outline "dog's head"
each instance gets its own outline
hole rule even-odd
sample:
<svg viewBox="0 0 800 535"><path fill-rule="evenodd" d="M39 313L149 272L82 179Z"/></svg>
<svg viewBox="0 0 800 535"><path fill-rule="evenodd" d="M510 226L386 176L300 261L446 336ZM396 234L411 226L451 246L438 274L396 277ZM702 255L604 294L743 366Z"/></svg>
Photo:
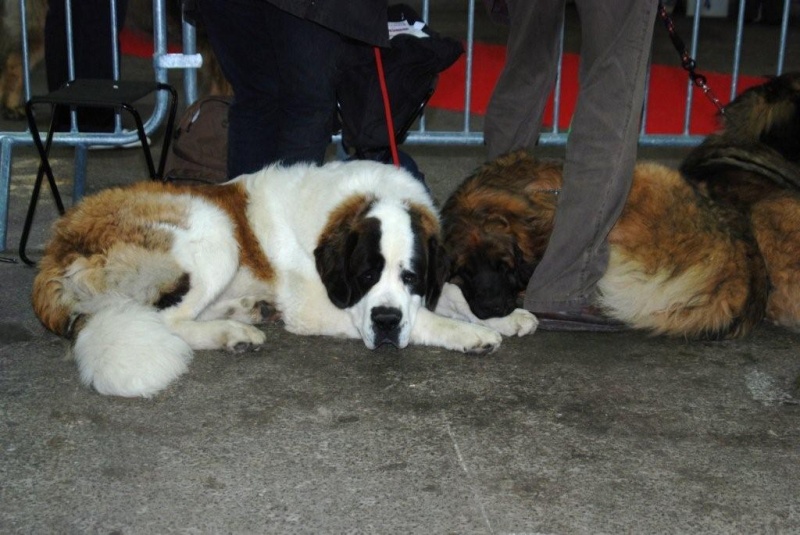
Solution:
<svg viewBox="0 0 800 535"><path fill-rule="evenodd" d="M438 216L427 207L360 196L353 198L333 214L315 249L316 268L334 306L347 310L367 347L371 349L387 343L403 349L409 342L410 333L420 306L434 308L446 276L445 256L442 252Z"/></svg>
<svg viewBox="0 0 800 535"><path fill-rule="evenodd" d="M473 314L481 319L507 316L517 307L519 299L542 256L550 236L556 204L556 196L561 184L561 163L535 159L520 150L501 157L484 165L462 183L447 200L442 209L443 231L445 246L450 264L450 281L460 288Z"/></svg>
<svg viewBox="0 0 800 535"><path fill-rule="evenodd" d="M447 244L451 263L450 282L459 286L474 315L481 319L506 316L518 307L517 301L520 294L525 288L536 264L527 260L513 231L508 220L501 215L495 215L487 219L480 228L464 221L457 225L449 227Z"/></svg>
<svg viewBox="0 0 800 535"><path fill-rule="evenodd" d="M762 84L750 88L741 93L737 98L725 107L725 112L722 118L724 126L724 136L730 140L742 143L757 142L763 143L780 152L783 157L791 161L800 161L800 71L774 77Z"/></svg>

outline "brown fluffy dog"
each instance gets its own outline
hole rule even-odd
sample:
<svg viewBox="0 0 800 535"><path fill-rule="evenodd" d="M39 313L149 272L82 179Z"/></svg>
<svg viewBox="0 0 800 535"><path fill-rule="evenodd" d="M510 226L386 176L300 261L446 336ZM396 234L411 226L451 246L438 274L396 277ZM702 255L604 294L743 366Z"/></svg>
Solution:
<svg viewBox="0 0 800 535"><path fill-rule="evenodd" d="M726 107L721 117L723 128L710 136L687 156L681 168L685 176L716 202L733 208L749 221L766 265L771 286L766 313L767 318L779 325L795 329L800 328L800 192L800 73L786 73L744 92Z"/></svg>
<svg viewBox="0 0 800 535"><path fill-rule="evenodd" d="M632 189L624 211L608 237L611 246L609 266L599 283L603 306L611 316L639 329L672 336L715 338L742 336L762 320L768 292L764 265L747 226L734 211L711 203L682 178L679 172L655 163L641 163L636 167ZM562 163L536 160L525 152L515 152L486 164L465 180L446 202L442 210L445 244L452 263L452 282L460 287L474 314L481 318L506 315L516 306L517 298L541 258L550 235L562 176Z"/></svg>

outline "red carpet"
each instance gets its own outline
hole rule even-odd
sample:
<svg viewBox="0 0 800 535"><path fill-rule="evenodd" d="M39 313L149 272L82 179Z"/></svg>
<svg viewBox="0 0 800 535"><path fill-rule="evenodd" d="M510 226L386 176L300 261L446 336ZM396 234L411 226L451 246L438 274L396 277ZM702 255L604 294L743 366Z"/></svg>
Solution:
<svg viewBox="0 0 800 535"><path fill-rule="evenodd" d="M128 28L124 28L119 32L120 50L123 55L128 55L146 58L152 57L154 52L153 41L153 37L148 34L132 30ZM168 53L180 53L182 46L175 44L170 44L168 47Z"/></svg>
<svg viewBox="0 0 800 535"><path fill-rule="evenodd" d="M650 92L647 104L647 134L682 134L688 74L679 66L652 65L650 76ZM491 93L505 62L505 45L475 44L473 59L473 80L471 98L471 112L477 114L485 114ZM429 102L429 107L461 112L464 108L464 83L466 59L463 55L458 62L441 74L436 91ZM567 130L577 96L577 77L579 56L565 53L562 68L561 106L558 127ZM717 128L717 109L699 89L695 88L691 111L690 134L708 134ZM703 72L710 87L723 105L727 103L731 85L731 75ZM737 92L763 82L765 78L739 76ZM545 113L545 125L553 125L552 96Z"/></svg>
<svg viewBox="0 0 800 535"><path fill-rule="evenodd" d="M653 65L651 69L650 92L647 104L647 134L682 134L685 111L685 101L688 76L678 64L674 66ZM471 113L484 115L493 88L505 62L505 45L476 44L474 48L473 65L473 80L471 98ZM463 55L454 65L441 74L436 91L428 103L428 107L460 112L464 109L464 86L466 59ZM562 90L559 128L566 130L575 106L577 90L578 55L565 53L562 68ZM701 135L710 133L717 128L716 108L700 90L695 88L691 114L690 133ZM153 53L152 40L150 36L125 29L120 33L121 53L141 57L151 57ZM703 72L709 85L723 104L727 103L731 85L731 76L726 74ZM740 76L738 84L738 92L763 82L764 78ZM552 96L545 113L545 125L552 125ZM171 44L169 52L180 52L180 46Z"/></svg>

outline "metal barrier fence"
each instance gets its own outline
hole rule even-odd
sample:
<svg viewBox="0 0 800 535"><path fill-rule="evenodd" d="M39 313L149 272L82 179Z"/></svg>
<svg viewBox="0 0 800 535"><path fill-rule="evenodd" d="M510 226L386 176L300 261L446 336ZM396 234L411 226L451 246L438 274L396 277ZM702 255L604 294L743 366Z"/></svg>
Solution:
<svg viewBox="0 0 800 535"><path fill-rule="evenodd" d="M460 130L430 129L424 115L409 133L405 143L420 145L482 145L483 132L474 128L475 119L471 114L475 24L476 0L466 0L466 33L464 37L466 53L465 97ZM164 0L153 0L154 52L153 64L155 81L166 82L168 69L184 69L184 95L186 104L198 98L197 69L202 63L202 58L196 53L195 28L184 21L183 28L183 54L167 54L167 24ZM114 134L99 134L72 132L56 133L53 145L75 146L75 173L72 199L80 198L85 183L86 154L88 144L117 145L135 141L135 133L123 133L118 126ZM0 245L5 250L10 186L11 152L14 145L31 145L33 140L28 132L0 132ZM687 76L683 131L678 134L647 134L648 118L645 114L639 140L641 145L667 147L692 146L700 142L702 136L690 134L692 101L697 97ZM745 0L738 2L731 68L732 82L730 93L731 100L737 93L737 82L740 71L745 20ZM783 72L786 58L791 4L793 0L783 0L783 7L777 56L776 75ZM30 74L25 29L25 0L19 0L22 32L24 68L24 91L26 101L30 96ZM692 33L689 40L689 52L692 57L697 57L700 33L702 0L694 2ZM148 134L156 129L166 116L166 96L158 95L154 111L144 126ZM543 130L540 139L541 145L562 145L566 143L567 133L558 129L556 120L553 127ZM558 72L554 94L553 117L560 117L562 73ZM420 16L435 28L437 22L431 19L431 0L422 0ZM68 28L69 41L72 28ZM113 9L115 0L110 0ZM564 33L562 28L562 46Z"/></svg>
<svg viewBox="0 0 800 535"><path fill-rule="evenodd" d="M69 132L54 133L52 145L74 147L73 199L77 200L82 196L85 183L88 145L114 146L139 141L135 131L123 131L118 113L114 133L93 133L77 131L75 113L71 118L71 128ZM167 69L172 68L194 69L202 64L202 57L186 52L182 54L167 54L167 30L165 0L153 0L153 9L154 81L167 83ZM33 145L33 139L28 129L21 131L0 131L0 247L6 249L11 178L12 150L15 146ZM25 102L32 96L31 81L30 51L28 45L27 5L25 0L18 0L21 35L23 91ZM143 122L146 135L153 133L167 117L168 97L162 92L158 92L152 114ZM115 0L109 0L111 8L111 17L114 79L120 79L119 53L116 29L117 14ZM65 0L68 17L66 32L69 63L68 67L69 79L74 78L73 33L71 11L71 0Z"/></svg>
<svg viewBox="0 0 800 535"><path fill-rule="evenodd" d="M465 98L461 120L462 128L458 130L430 129L423 115L417 127L410 131L404 143L422 145L483 145L483 131L473 129L474 119L471 114L472 84L474 65L476 0L466 0L466 36L464 36L466 60L466 71L464 92ZM697 145L705 136L690 134L692 104L696 97L691 80L687 76L685 105L682 132L678 134L647 134L648 118L644 114L639 142L642 146L687 147ZM738 9L735 14L736 25L730 70L732 81L729 97L731 101L737 93L741 65L746 3L742 0L738 4ZM776 52L777 58L776 74L784 73L791 6L792 0L783 0L783 5L779 41ZM693 59L697 57L701 26L703 0L699 0L693 3L693 21L688 51ZM567 133L558 129L557 122L553 121L554 125L549 129L543 129L540 136L540 145L562 145L566 143ZM188 70L185 77L185 94L189 103L197 99L195 70ZM562 74L559 69L554 90L553 117L559 117L562 104L561 97ZM191 25L184 23L184 49L186 53L195 53L194 29ZM422 0L421 18L435 27L436 21L431 19L431 0ZM645 101L649 98L650 88L648 83ZM563 54L564 29L562 29L562 50ZM674 55L678 64L677 50ZM663 31L659 26L656 31ZM794 50L796 56L800 51ZM462 36L450 35L457 38Z"/></svg>
<svg viewBox="0 0 800 535"><path fill-rule="evenodd" d="M423 118L418 129L411 131L405 143L410 144L443 145L483 145L483 135L481 131L475 131L472 126L474 121L467 110L470 110L473 67L475 12L475 0L468 0L467 18L465 100L462 118L463 129L456 131L429 130ZM682 132L676 135L656 134L646 134L648 117L644 116L639 142L644 146L683 147L697 145L704 136L690 134L690 113L695 95L692 89L692 82L687 78L685 112ZM741 0L736 11L736 28L731 67L732 83L730 90L730 100L738 93L737 82L739 77L742 55L742 47L745 24L745 0ZM777 51L777 68L775 74L784 73L791 6L792 0L783 0L783 7L780 25L780 39ZM692 58L697 58L700 33L702 0L697 0L694 4L692 33L689 42L689 51ZM558 129L556 120L551 128L542 130L539 143L543 145L562 145L566 143L567 133ZM558 117L562 105L561 98L562 73L559 71L556 81L553 105L553 116ZM435 27L435 20L429 20L430 0L424 0L422 18ZM645 102L648 98L651 89L648 84ZM564 33L562 28L562 55ZM800 51L794 50L795 57ZM656 28L657 33L663 28Z"/></svg>

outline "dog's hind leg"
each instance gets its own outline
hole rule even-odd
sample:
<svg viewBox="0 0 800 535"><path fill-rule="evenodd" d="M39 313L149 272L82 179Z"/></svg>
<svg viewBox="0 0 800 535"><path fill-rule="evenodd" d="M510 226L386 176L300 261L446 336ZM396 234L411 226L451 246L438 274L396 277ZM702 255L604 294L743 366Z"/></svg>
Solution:
<svg viewBox="0 0 800 535"><path fill-rule="evenodd" d="M175 239L171 252L176 261L188 275L188 288L176 304L165 308L160 312L170 330L182 338L194 349L219 349L238 350L244 346L257 346L263 344L266 338L264 333L251 325L232 319L202 319L203 312L213 306L233 281L239 269L239 249L231 220L219 209L205 202L197 202L192 206L189 224L185 229L174 230Z"/></svg>
<svg viewBox="0 0 800 535"><path fill-rule="evenodd" d="M194 349L227 349L235 352L245 347L262 345L266 338L264 333L250 324L261 318L255 298L241 298L218 302L214 301L231 277L217 277L225 274L217 270L198 270L189 273L190 287L178 303L162 310L161 314L170 330L182 338Z"/></svg>
<svg viewBox="0 0 800 535"><path fill-rule="evenodd" d="M277 313L269 304L274 301L274 296L269 285L254 276L248 268L238 270L236 276L221 295L200 314L198 320L205 321L221 319L229 319L252 325L263 323L276 317Z"/></svg>

